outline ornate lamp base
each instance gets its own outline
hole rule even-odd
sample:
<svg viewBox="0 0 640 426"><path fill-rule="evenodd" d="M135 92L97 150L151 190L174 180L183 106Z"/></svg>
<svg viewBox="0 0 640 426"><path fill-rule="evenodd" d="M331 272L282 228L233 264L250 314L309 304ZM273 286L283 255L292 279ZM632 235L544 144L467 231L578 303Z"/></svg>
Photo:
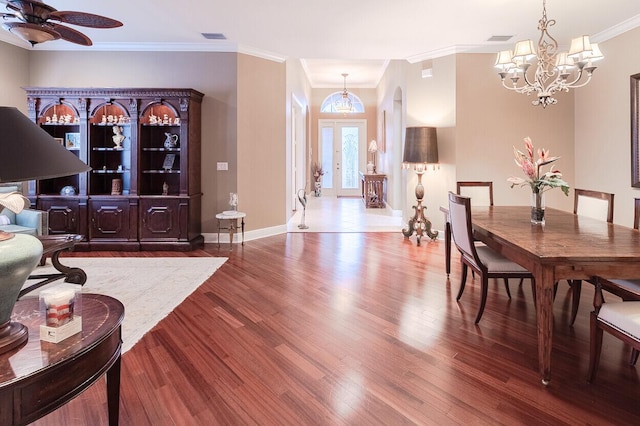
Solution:
<svg viewBox="0 0 640 426"><path fill-rule="evenodd" d="M402 230L403 235L406 237L410 237L415 231L417 239L417 245L420 246L421 238L425 233L433 240L437 238L438 232L431 229L432 225L430 221L425 217L424 212L427 208L422 205L422 200L424 196L424 188L421 182L423 171L417 171L418 179L418 183L415 190L417 201L417 205L412 207L415 212L413 217L408 222L408 227Z"/></svg>
<svg viewBox="0 0 640 426"><path fill-rule="evenodd" d="M0 268L3 272L0 276L0 354L9 351L23 344L28 338L28 331L26 327L19 323L10 320L12 312L22 286L41 258L43 250L42 243L35 237L23 234L9 234L9 238L0 242Z"/></svg>
<svg viewBox="0 0 640 426"><path fill-rule="evenodd" d="M7 352L21 345L28 340L28 331L27 327L17 322L9 321L0 326L0 353Z"/></svg>

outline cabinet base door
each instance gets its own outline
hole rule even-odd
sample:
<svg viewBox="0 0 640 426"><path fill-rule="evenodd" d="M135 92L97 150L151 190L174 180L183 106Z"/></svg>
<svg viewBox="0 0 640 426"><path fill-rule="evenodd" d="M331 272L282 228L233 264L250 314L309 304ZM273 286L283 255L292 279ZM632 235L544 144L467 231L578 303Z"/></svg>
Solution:
<svg viewBox="0 0 640 426"><path fill-rule="evenodd" d="M135 216L135 200L121 197L116 197L112 198L92 198L89 202L89 206L91 214L90 241L98 239L102 239L126 241L137 241L137 236L135 232L136 227Z"/></svg>
<svg viewBox="0 0 640 426"><path fill-rule="evenodd" d="M38 201L38 209L48 212L48 220L49 226L48 233L53 235L60 234L77 234L86 235L86 220L83 220L86 210L86 202L73 198L55 197L57 198L40 198Z"/></svg>

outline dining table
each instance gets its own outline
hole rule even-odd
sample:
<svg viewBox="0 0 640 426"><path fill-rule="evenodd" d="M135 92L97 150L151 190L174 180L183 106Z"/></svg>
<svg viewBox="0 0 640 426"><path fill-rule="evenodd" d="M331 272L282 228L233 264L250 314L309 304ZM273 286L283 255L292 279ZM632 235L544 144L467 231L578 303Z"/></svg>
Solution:
<svg viewBox="0 0 640 426"><path fill-rule="evenodd" d="M535 278L538 358L539 370L543 385L549 385L551 378L551 363L553 319L554 286L557 281L577 279L585 280L595 277L626 279L640 277L640 232L632 228L551 208L546 208L544 224L532 224L530 218L531 206L493 206L489 207L472 207L472 222L475 238L530 271Z"/></svg>

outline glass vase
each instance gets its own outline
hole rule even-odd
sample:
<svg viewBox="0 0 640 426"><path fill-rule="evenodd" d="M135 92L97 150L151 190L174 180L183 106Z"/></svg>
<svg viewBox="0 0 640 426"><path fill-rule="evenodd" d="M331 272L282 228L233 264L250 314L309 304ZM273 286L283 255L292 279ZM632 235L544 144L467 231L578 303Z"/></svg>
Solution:
<svg viewBox="0 0 640 426"><path fill-rule="evenodd" d="M540 192L532 192L531 199L531 223L536 225L545 223L545 200L544 193Z"/></svg>

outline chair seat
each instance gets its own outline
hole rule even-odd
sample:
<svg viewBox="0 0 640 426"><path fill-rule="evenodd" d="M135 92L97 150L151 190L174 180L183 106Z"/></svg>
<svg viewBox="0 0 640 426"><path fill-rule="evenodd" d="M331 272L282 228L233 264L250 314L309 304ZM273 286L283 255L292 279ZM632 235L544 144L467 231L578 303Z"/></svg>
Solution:
<svg viewBox="0 0 640 426"><path fill-rule="evenodd" d="M598 319L616 329L626 335L632 338L640 341L640 301L633 301L629 302L612 302L603 304L598 314Z"/></svg>
<svg viewBox="0 0 640 426"><path fill-rule="evenodd" d="M488 247L483 245L476 245L476 250L479 257L482 262L491 273L496 273L503 274L507 273L520 274L529 274L529 271L517 264L509 260L495 251Z"/></svg>
<svg viewBox="0 0 640 426"><path fill-rule="evenodd" d="M35 236L37 235L36 229L34 228L26 227L14 224L7 224L9 225L4 225L0 226L0 230L1 230L5 232L17 234L27 234Z"/></svg>
<svg viewBox="0 0 640 426"><path fill-rule="evenodd" d="M613 280L609 280L609 281L622 288L631 292L640 294L640 279L630 279L626 280L616 279L611 279Z"/></svg>

